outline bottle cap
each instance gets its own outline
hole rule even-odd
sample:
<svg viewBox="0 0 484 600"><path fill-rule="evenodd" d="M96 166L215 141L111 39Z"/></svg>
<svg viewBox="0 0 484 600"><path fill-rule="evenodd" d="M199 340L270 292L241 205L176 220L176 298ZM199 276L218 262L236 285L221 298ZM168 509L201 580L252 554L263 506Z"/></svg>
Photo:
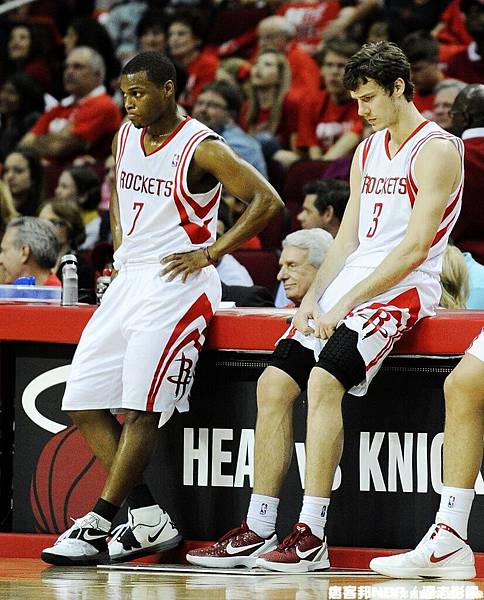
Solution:
<svg viewBox="0 0 484 600"><path fill-rule="evenodd" d="M36 277L33 275L29 275L27 276L18 277L14 282L14 285L36 285Z"/></svg>
<svg viewBox="0 0 484 600"><path fill-rule="evenodd" d="M66 254L61 257L61 265L62 265L70 263L75 263L77 266L77 259L76 255L72 254Z"/></svg>

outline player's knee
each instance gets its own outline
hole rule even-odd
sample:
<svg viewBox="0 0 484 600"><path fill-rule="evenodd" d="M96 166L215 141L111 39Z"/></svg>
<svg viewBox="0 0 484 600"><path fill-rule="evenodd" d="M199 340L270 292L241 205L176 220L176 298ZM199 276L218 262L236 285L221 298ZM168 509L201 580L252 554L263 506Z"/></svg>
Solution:
<svg viewBox="0 0 484 600"><path fill-rule="evenodd" d="M308 382L308 406L310 409L326 405L334 404L339 405L344 394L344 388L340 381L332 374L321 368L315 367L311 372Z"/></svg>
<svg viewBox="0 0 484 600"><path fill-rule="evenodd" d="M124 427L140 428L144 430L149 430L156 429L158 424L159 418L159 414L157 413L140 411L131 410L127 410L125 420Z"/></svg>
<svg viewBox="0 0 484 600"><path fill-rule="evenodd" d="M257 402L259 411L270 410L268 411L279 410L285 410L288 405L292 405L296 397L299 395L300 391L296 383L288 381L289 376L271 368L267 368L260 377L257 383Z"/></svg>

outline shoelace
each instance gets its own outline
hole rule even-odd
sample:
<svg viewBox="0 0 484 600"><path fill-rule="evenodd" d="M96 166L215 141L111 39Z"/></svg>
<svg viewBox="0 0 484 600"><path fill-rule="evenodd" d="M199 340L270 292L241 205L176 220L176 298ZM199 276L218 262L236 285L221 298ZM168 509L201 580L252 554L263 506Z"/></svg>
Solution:
<svg viewBox="0 0 484 600"><path fill-rule="evenodd" d="M111 538L116 540L120 538L125 532L129 527L129 522L126 522L119 525L115 528L113 530L111 533Z"/></svg>
<svg viewBox="0 0 484 600"><path fill-rule="evenodd" d="M290 548L296 544L301 537L303 532L297 529L287 536L283 540L277 547L277 551L284 551Z"/></svg>
<svg viewBox="0 0 484 600"><path fill-rule="evenodd" d="M87 526L82 524L83 520L83 518L75 519L71 517L71 522L72 520L74 524L60 536L57 540L54 545L56 545L65 539L69 537L73 531L78 530L80 534L81 530Z"/></svg>
<svg viewBox="0 0 484 600"><path fill-rule="evenodd" d="M247 532L249 530L248 529L244 521L239 527L233 529L228 532L218 540L217 544L221 544L226 541L233 537L237 537L239 535Z"/></svg>

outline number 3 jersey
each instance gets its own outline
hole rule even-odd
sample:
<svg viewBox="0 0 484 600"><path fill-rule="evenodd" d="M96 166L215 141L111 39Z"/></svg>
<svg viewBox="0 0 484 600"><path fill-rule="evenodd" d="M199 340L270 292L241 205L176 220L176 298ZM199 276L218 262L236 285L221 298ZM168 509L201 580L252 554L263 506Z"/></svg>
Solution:
<svg viewBox="0 0 484 600"><path fill-rule="evenodd" d="M199 144L208 138L222 139L218 135L195 119L187 117L168 138L154 150L147 153L144 147L145 129L137 129L130 123L126 123L119 129L116 157L116 183L122 231L122 242L114 256L114 265L117 270L125 263L153 263L174 252L187 252L214 242L216 236L217 216L222 187L220 183L206 193L192 193L188 187L187 174L193 156Z"/></svg>
<svg viewBox="0 0 484 600"><path fill-rule="evenodd" d="M347 259L345 266L370 268L378 266L393 248L402 241L406 233L419 185L415 175L415 164L420 151L427 142L434 139L448 139L455 145L461 157L462 169L461 179L455 191L449 196L446 208L427 257L418 270L437 277L440 273L442 265L442 256L452 229L460 213L464 174L463 167L463 142L445 131L433 122L426 121L419 125L400 147L392 159L389 150L390 134L388 130L379 131L367 138L360 151L361 184L359 230L359 246Z"/></svg>

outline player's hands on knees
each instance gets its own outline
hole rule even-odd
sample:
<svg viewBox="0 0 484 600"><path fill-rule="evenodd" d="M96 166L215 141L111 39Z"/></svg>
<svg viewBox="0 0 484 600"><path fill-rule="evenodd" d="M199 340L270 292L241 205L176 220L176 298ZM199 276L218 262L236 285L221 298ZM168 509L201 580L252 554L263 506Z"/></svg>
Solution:
<svg viewBox="0 0 484 600"><path fill-rule="evenodd" d="M333 334L339 323L346 315L346 311L336 307L324 314L321 314L315 319L314 336L323 339L329 339Z"/></svg>
<svg viewBox="0 0 484 600"><path fill-rule="evenodd" d="M178 253L172 254L164 258L160 261L162 265L166 265L161 272L162 276L169 274L168 281L174 280L177 276L182 275L182 282L185 282L190 274L195 273L199 271L210 264L202 250L196 250L185 253Z"/></svg>
<svg viewBox="0 0 484 600"><path fill-rule="evenodd" d="M314 330L309 324L309 320L319 316L319 308L317 302L314 302L312 306L308 301L305 305L304 301L297 311L295 315L292 320L292 325L299 331L305 335L313 334Z"/></svg>

